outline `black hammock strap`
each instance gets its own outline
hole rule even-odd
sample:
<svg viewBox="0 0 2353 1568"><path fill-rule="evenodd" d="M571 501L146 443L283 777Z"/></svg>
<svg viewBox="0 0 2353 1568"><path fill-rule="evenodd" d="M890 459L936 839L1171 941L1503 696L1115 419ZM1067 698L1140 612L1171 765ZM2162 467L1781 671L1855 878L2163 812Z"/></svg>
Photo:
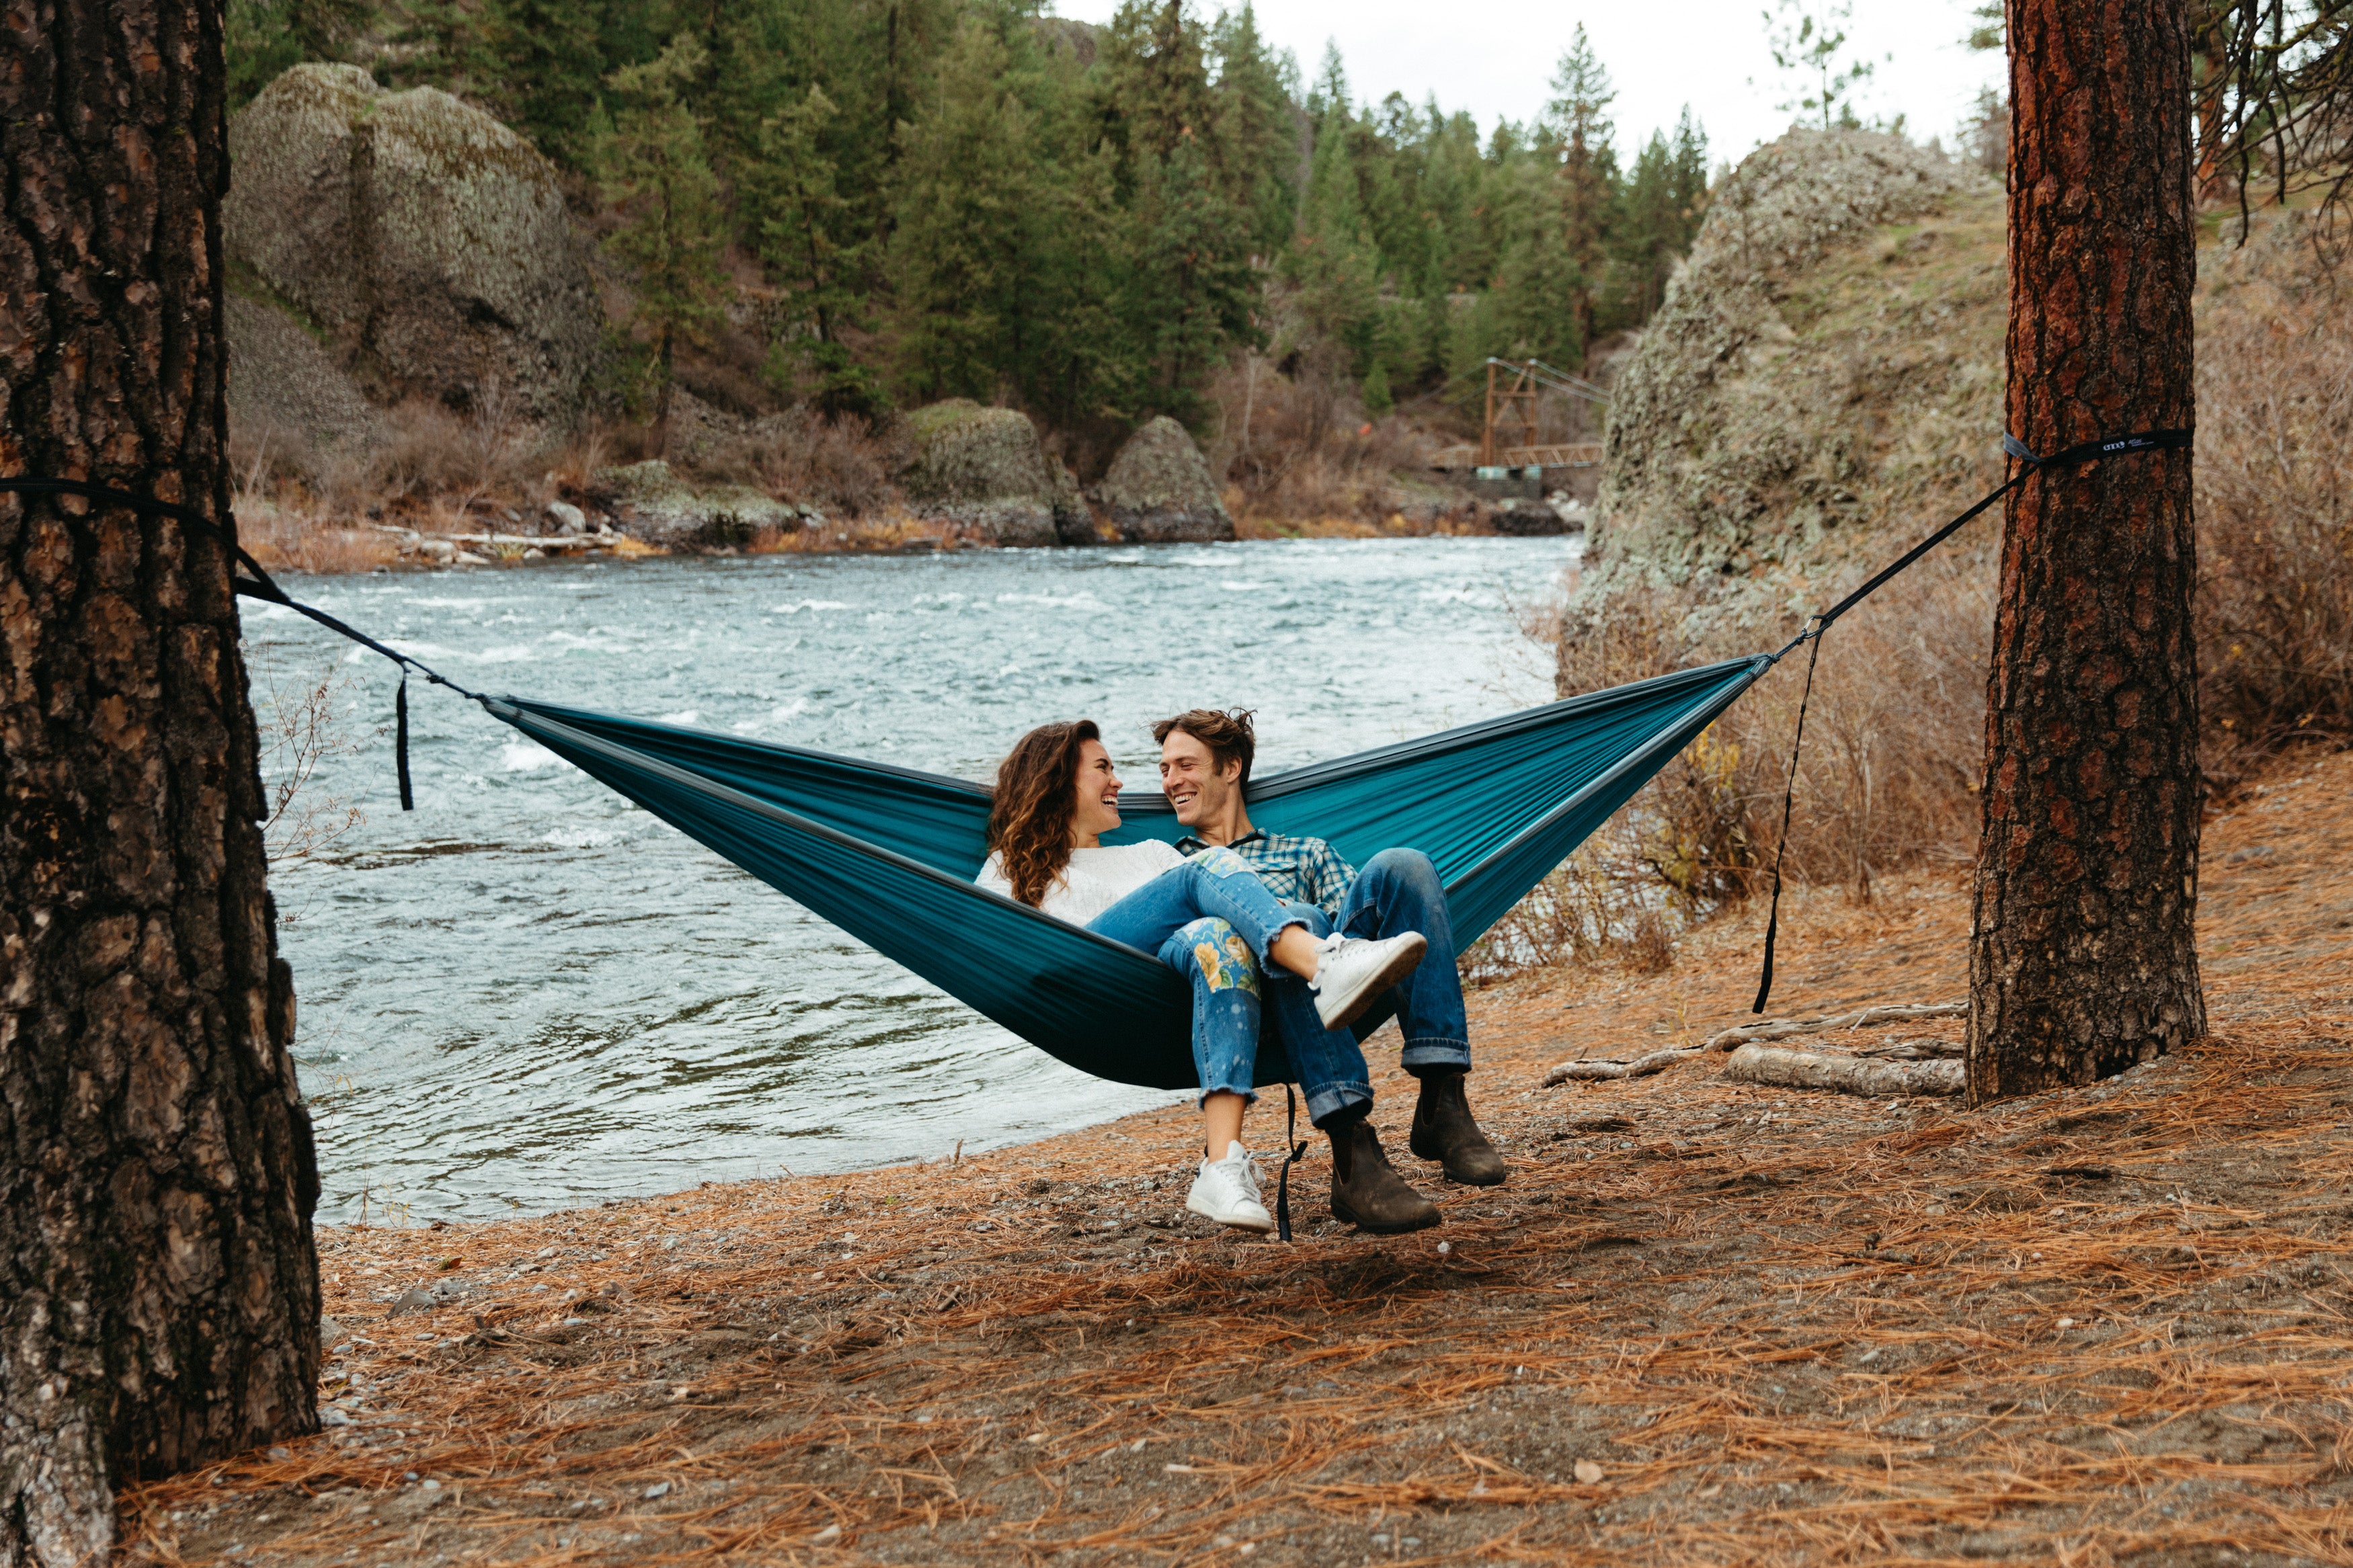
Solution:
<svg viewBox="0 0 2353 1568"><path fill-rule="evenodd" d="M250 575L231 574L233 590L238 595L280 605L388 659L401 670L396 699L396 760L400 801L403 811L414 810L409 764L406 682L409 670L481 704L486 697L444 677L427 665L376 640L330 614L291 598L227 531L193 508L85 481L40 477L0 477L0 492L69 495L104 504L174 519L212 540Z"/></svg>
<svg viewBox="0 0 2353 1568"><path fill-rule="evenodd" d="M1832 623L2041 470L2068 469L2105 458L2191 447L2194 432L2190 427L2156 429L2084 442L2046 458L2036 454L2020 439L2005 432L2002 442L2005 454L2023 465L2002 483L1830 608L1812 617L1799 634L1771 658L1777 662L1802 644L1812 643L1787 777L1781 833L1777 840L1768 923L1764 941L1759 985L1751 1011L1761 1016L1767 1004L1772 985L1778 928L1778 908L1783 884L1783 866L1808 705L1822 638Z"/></svg>
<svg viewBox="0 0 2353 1568"><path fill-rule="evenodd" d="M1286 1099L1286 1129L1285 1142L1288 1152L1279 1169L1276 1213L1279 1239L1287 1243L1293 1239L1288 1193L1290 1170L1303 1158L1307 1148L1307 1142L1296 1140L1297 1103L1293 1085L1287 1080L1284 1085Z"/></svg>

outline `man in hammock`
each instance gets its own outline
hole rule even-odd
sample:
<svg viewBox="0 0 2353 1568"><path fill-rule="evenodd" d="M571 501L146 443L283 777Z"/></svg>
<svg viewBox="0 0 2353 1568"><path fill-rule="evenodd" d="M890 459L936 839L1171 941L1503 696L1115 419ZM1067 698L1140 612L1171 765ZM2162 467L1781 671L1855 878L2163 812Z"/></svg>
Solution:
<svg viewBox="0 0 2353 1568"><path fill-rule="evenodd" d="M1176 847L1188 856L1215 846L1226 847L1250 863L1276 898L1306 908L1314 934L1377 937L1409 930L1421 931L1430 944L1422 963L1354 1027L1360 1041L1394 1012L1405 1040L1400 1064L1420 1082L1409 1147L1420 1158L1440 1161L1448 1179L1472 1185L1499 1185L1508 1174L1504 1161L1479 1127L1467 1103L1464 1081L1471 1066L1466 1016L1442 883L1427 854L1409 848L1384 849L1356 871L1324 839L1267 833L1251 826L1243 800L1255 749L1250 713L1195 709L1155 724L1164 789L1188 834ZM1341 1198L1356 1153L1369 1144L1371 1157L1387 1163L1364 1118L1373 1099L1359 1055L1353 1082L1306 1085L1311 1114L1334 1142L1335 1199ZM1274 985L1271 998L1285 1041L1302 1037L1290 1016L1314 1005L1303 984Z"/></svg>

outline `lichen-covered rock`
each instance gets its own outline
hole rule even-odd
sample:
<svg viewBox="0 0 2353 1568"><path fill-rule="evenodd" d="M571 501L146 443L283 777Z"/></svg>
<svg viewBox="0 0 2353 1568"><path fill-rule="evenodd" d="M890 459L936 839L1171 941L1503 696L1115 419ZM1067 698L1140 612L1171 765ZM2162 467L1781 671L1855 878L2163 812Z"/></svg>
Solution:
<svg viewBox="0 0 2353 1568"><path fill-rule="evenodd" d="M357 67L306 63L283 73L241 111L229 129L233 177L223 216L227 255L322 328L362 382L383 399L421 393L453 405L566 425L577 416L582 385L598 345L601 313L587 267L574 238L554 168L523 138L449 94L426 87L388 94Z"/></svg>
<svg viewBox="0 0 2353 1568"><path fill-rule="evenodd" d="M1048 458L1053 483L1052 508L1057 536L1064 545L1089 545L1103 542L1090 507L1076 479L1066 463L1057 457Z"/></svg>
<svg viewBox="0 0 2353 1568"><path fill-rule="evenodd" d="M1569 531L1561 512L1550 503L1543 500L1515 499L1497 506L1492 518L1492 526L1497 534L1518 537L1545 537L1560 535Z"/></svg>
<svg viewBox="0 0 2353 1568"><path fill-rule="evenodd" d="M1169 417L1159 416L1134 432L1118 452L1095 495L1122 540L1134 542L1224 541L1235 539L1235 530L1204 457L1183 426Z"/></svg>
<svg viewBox="0 0 2353 1568"><path fill-rule="evenodd" d="M1751 155L1715 194L1694 248L1614 386L1582 595L1589 606L1633 582L1697 584L1778 614L1815 604L1884 551L1886 529L1929 524L1949 500L1971 499L1998 473L2005 290L2002 195L1980 172L1894 137L1864 132L1794 132Z"/></svg>
<svg viewBox="0 0 2353 1568"><path fill-rule="evenodd" d="M914 410L908 417L914 455L902 482L920 516L976 531L997 543L1018 545L1052 544L1058 540L1055 479L1034 428L1023 415L1009 409L984 407L966 399L953 399Z"/></svg>
<svg viewBox="0 0 2353 1568"><path fill-rule="evenodd" d="M225 331L227 352L227 416L239 445L315 477L337 460L361 460L387 437L384 422L329 349L282 310L233 293L225 300Z"/></svg>
<svg viewBox="0 0 2353 1568"><path fill-rule="evenodd" d="M763 529L797 531L802 521L801 510L749 487L736 485L693 486L676 477L666 461L657 459L596 470L587 486L590 496L640 542L666 549L710 549L746 544Z"/></svg>

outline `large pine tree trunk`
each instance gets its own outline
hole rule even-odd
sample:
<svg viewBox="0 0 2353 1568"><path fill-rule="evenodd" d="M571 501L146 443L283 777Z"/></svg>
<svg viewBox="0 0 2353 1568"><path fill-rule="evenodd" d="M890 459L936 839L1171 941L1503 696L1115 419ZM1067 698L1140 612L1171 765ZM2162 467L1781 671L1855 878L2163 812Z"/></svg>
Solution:
<svg viewBox="0 0 2353 1568"><path fill-rule="evenodd" d="M289 1056L294 1003L266 890L255 736L225 554L173 521L65 500L0 495L0 1563L81 1564L112 1540L112 1486L315 1428L318 1288L310 1223L317 1188L309 1121ZM219 7L158 0L24 0L0 36L0 472L80 478L186 504L227 520L219 204L227 181Z"/></svg>
<svg viewBox="0 0 2353 1568"><path fill-rule="evenodd" d="M2171 1049L2203 1031L2204 1015L2193 937L2200 797L2190 601L2194 573L2189 451L2166 449L2033 477L2009 500L1989 689L1983 828L1976 881L1967 1068L1971 1102L2097 1079ZM2188 0L2009 0L2010 83L2009 428L2046 453L2106 434L2191 424L2194 253Z"/></svg>

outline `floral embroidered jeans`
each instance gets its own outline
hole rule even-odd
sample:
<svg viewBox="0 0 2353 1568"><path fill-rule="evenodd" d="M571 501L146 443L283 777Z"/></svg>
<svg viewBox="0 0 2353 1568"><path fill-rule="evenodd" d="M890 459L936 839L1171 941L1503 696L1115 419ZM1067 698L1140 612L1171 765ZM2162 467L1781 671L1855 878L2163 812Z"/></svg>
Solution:
<svg viewBox="0 0 2353 1568"><path fill-rule="evenodd" d="M1190 980L1193 994L1192 1040L1202 1100L1216 1092L1236 1092L1253 1101L1265 965L1271 942L1286 925L1307 923L1296 910L1288 910L1267 891L1247 863L1227 850L1212 849L1194 857L1128 895L1088 924L1088 930L1149 952Z"/></svg>

